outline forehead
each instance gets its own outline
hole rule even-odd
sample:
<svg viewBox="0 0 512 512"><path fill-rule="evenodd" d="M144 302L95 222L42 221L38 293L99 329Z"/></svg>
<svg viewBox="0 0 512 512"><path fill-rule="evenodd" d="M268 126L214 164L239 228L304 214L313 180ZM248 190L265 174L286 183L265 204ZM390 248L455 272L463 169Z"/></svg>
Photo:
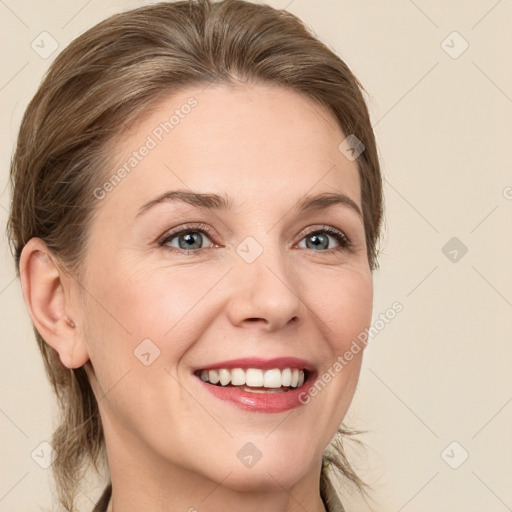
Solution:
<svg viewBox="0 0 512 512"><path fill-rule="evenodd" d="M346 158L338 148L346 137L333 115L311 99L288 88L263 84L241 84L236 86L223 84L211 84L207 86L187 88L163 98L151 105L146 114L119 137L109 149L113 162L109 172L114 175L124 168L122 180L109 195L109 201L123 189L123 198L117 197L116 202L124 199L131 204L137 202L135 196L146 199L168 187L189 188L203 192L209 192L230 189L235 196L252 194L254 200L286 199L286 195L302 195L308 192L328 191L348 193L360 206L359 172L356 162Z"/></svg>

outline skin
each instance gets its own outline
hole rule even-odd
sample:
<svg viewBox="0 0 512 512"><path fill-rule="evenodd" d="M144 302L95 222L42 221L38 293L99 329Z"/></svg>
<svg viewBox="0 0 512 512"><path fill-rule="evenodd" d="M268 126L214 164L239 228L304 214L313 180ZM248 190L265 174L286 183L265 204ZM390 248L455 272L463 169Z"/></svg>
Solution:
<svg viewBox="0 0 512 512"><path fill-rule="evenodd" d="M41 239L31 239L22 252L22 287L32 320L46 341L58 351L62 363L70 369L85 365L101 412L114 491L109 510L160 512L197 510L201 512L324 511L319 489L322 454L347 412L355 390L361 366L362 349L309 404L287 412L267 414L241 410L205 392L191 370L218 361L246 356L297 356L313 362L322 376L371 322L372 277L368 262L363 221L357 212L343 204L305 213L293 209L301 195L342 192L362 209L358 167L337 149L346 137L331 114L299 94L277 86L240 84L191 87L164 99L110 148L116 163L108 172L109 176L139 148L156 127L193 95L199 103L98 205L89 233L85 275L80 282L62 270ZM177 202L161 203L135 218L140 207L166 190L187 189L204 193L225 193L234 197L233 210L211 210ZM177 248L188 247L176 237L162 247L156 241L166 233L186 223L203 223L215 234L198 236L203 249L193 255L176 253ZM305 245L325 225L342 230L352 243L345 249L330 235L328 248L312 249ZM251 264L239 256L235 248L249 235L263 248L263 253ZM134 349L148 337L161 353L148 367L134 356ZM249 441L263 453L261 459L249 469L235 455Z"/></svg>

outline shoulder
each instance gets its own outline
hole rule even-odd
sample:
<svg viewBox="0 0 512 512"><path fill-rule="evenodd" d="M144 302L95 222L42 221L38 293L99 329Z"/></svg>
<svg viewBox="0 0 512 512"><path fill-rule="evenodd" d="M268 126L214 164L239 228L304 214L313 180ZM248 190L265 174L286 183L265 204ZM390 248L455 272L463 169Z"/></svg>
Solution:
<svg viewBox="0 0 512 512"><path fill-rule="evenodd" d="M104 491L99 500L92 511L93 512L106 512L110 499L112 491L112 488L111 481L106 487Z"/></svg>
<svg viewBox="0 0 512 512"><path fill-rule="evenodd" d="M337 494L335 489L330 480L326 475L322 475L321 484L321 496L326 508L327 512L346 512Z"/></svg>

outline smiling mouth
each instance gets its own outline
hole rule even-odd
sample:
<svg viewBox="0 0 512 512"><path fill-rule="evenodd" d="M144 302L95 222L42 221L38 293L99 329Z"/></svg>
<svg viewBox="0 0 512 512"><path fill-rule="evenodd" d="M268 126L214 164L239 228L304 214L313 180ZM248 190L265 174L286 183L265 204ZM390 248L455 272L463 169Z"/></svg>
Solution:
<svg viewBox="0 0 512 512"><path fill-rule="evenodd" d="M255 368L234 368L230 369L224 368L204 370L197 370L194 374L204 382L211 385L219 387L230 387L237 388L241 390L256 393L278 393L287 392L301 387L310 378L310 372L306 369L288 367L284 368L263 369Z"/></svg>

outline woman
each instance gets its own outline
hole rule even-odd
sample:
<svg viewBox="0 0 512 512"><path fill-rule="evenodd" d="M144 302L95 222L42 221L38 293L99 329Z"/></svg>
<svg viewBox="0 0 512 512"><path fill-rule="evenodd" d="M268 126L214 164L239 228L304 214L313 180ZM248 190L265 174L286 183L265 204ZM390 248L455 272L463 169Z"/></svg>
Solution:
<svg viewBox="0 0 512 512"><path fill-rule="evenodd" d="M214 3L205 0L158 4L115 15L78 37L56 59L24 115L11 170L13 202L8 226L24 296L47 370L62 409L62 420L51 443L57 455L53 467L62 506L71 511L86 463L106 464L110 480L95 511L236 510L243 511L344 510L327 473L331 465L363 490L363 485L343 455L341 425L357 385L363 349L341 364L339 359L371 322L372 284L382 212L381 177L375 141L360 84L344 63L288 12L237 0Z"/></svg>

